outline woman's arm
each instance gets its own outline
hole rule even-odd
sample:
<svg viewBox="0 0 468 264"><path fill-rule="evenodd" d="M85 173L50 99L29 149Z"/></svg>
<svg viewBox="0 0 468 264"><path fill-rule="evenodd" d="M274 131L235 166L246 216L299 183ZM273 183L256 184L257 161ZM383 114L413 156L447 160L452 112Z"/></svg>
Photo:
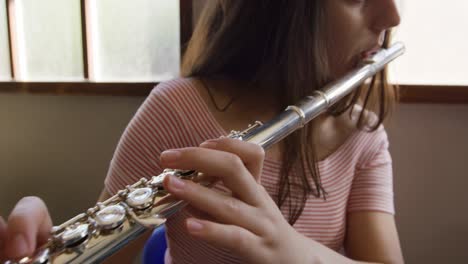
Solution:
<svg viewBox="0 0 468 264"><path fill-rule="evenodd" d="M372 211L357 212L349 213L347 221L347 232L345 242L346 257L345 257L330 249L312 240L309 241L312 246L311 251L316 251L319 258L315 260L319 263L379 263L392 264L397 263L399 264L404 262L397 231L394 216L387 213Z"/></svg>
<svg viewBox="0 0 468 264"><path fill-rule="evenodd" d="M395 222L393 215L387 213L371 211L349 213L347 223L347 233L345 241L346 257L323 245L313 240L309 239L306 243L310 245L309 252L312 252L312 263L391 263L404 263Z"/></svg>
<svg viewBox="0 0 468 264"><path fill-rule="evenodd" d="M400 244L396 226L394 216L390 214L381 212L361 211L363 212L354 212L348 214L347 227L347 233L345 241L346 254L353 259L371 261L382 263L404 263L403 257Z"/></svg>

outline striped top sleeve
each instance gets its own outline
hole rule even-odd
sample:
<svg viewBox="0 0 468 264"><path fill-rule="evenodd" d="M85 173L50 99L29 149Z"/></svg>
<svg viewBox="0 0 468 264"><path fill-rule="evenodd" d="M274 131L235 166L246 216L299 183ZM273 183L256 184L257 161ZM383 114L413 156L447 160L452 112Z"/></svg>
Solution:
<svg viewBox="0 0 468 264"><path fill-rule="evenodd" d="M389 145L387 135L383 127L381 127L369 136L368 148L362 153L360 162L356 163L356 169L350 192L347 208L348 212L363 211L378 211L395 214L393 195L393 185L392 160L388 149Z"/></svg>

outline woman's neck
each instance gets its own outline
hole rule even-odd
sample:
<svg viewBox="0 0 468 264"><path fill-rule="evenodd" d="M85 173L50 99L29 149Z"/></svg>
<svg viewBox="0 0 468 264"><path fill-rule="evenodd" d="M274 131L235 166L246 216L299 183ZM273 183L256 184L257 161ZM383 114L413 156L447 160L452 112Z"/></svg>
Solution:
<svg viewBox="0 0 468 264"><path fill-rule="evenodd" d="M222 79L212 79L208 80L204 79L202 83L212 102L210 102L217 110L224 109L225 114L232 114L240 116L257 114L261 116L275 114L280 110L281 110L280 99L276 89L269 89L265 86L261 86L241 81L237 81Z"/></svg>

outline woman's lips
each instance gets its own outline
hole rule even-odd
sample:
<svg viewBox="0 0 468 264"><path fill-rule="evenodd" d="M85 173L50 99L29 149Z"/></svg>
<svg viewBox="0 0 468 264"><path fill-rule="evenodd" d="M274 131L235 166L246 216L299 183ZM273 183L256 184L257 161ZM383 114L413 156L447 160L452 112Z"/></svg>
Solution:
<svg viewBox="0 0 468 264"><path fill-rule="evenodd" d="M362 64L362 62L369 58L379 51L382 47L381 45L377 45L373 47L359 53L355 56L354 63L353 62L354 67L356 67Z"/></svg>
<svg viewBox="0 0 468 264"><path fill-rule="evenodd" d="M376 46L368 50L362 52L360 57L362 58L360 59L364 59L374 55L376 53L381 49L381 46Z"/></svg>

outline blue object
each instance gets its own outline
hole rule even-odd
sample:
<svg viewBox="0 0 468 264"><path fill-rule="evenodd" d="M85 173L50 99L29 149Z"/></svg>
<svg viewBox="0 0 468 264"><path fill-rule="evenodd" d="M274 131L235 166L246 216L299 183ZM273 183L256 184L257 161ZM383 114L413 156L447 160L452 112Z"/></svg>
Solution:
<svg viewBox="0 0 468 264"><path fill-rule="evenodd" d="M167 244L165 236L165 226L163 225L154 230L151 236L146 243L143 252L142 263L147 264L164 264L164 260L166 248L167 248Z"/></svg>

